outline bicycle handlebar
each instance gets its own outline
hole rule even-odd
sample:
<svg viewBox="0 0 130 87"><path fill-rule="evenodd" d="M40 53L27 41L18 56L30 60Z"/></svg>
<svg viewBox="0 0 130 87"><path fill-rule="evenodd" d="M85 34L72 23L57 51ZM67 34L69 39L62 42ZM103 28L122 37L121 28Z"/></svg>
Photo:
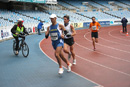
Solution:
<svg viewBox="0 0 130 87"><path fill-rule="evenodd" d="M17 37L21 36L19 37L24 37L30 34L22 33L21 33L17 35L19 36Z"/></svg>

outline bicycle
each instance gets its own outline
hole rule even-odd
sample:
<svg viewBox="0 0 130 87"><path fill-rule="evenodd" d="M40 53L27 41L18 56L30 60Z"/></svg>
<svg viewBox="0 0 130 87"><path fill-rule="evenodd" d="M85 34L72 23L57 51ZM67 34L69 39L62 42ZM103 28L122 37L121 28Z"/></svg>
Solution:
<svg viewBox="0 0 130 87"><path fill-rule="evenodd" d="M27 44L23 38L19 40L20 45L19 43L18 53L22 48L22 53L24 57L27 57L29 54L29 48ZM15 55L19 55L17 54L16 53L16 40L14 40L13 43L13 51ZM23 37L27 36L27 34L19 34L18 37Z"/></svg>

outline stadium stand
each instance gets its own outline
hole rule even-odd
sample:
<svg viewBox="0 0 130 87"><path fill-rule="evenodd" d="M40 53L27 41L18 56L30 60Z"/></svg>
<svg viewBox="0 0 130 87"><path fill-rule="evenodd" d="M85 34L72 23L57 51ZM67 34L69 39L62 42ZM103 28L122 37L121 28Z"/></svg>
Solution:
<svg viewBox="0 0 130 87"><path fill-rule="evenodd" d="M125 16L126 18L130 18L130 11L105 11L110 14L115 15L122 18L123 17Z"/></svg>
<svg viewBox="0 0 130 87"><path fill-rule="evenodd" d="M70 21L73 22L85 22L85 21L90 19L85 17L84 17L75 13L71 12L67 10L57 10L53 11L55 10L49 10L51 11L47 11L51 13L58 14L56 15L62 18L63 18L64 15L69 15L70 17ZM64 20L62 20L62 21L63 21Z"/></svg>
<svg viewBox="0 0 130 87"><path fill-rule="evenodd" d="M0 9L0 25L6 26L11 25L12 25L16 22L18 18L22 18L23 19L25 24L28 23L36 24L39 23L40 20L44 20L46 24L47 23L50 23L49 15L53 13L57 15L58 16L57 21L59 22L63 22L63 16L65 15L69 15L70 17L70 21L73 22L84 22L91 21L91 17L94 16L100 21L101 20L119 20L123 17L130 18L130 11L129 13L130 5L130 1L126 1L118 0L114 1L113 0L114 4L110 4L108 0L101 1L97 0L78 0L58 0L58 4L57 5L53 5L43 4L45 5L40 4L36 4L34 5L38 7L38 10L30 9L32 10L22 10L24 9L18 10L14 9L14 10ZM83 2L87 2L88 3L87 5L83 5ZM20 3L18 8L22 7ZM16 6L18 6L17 4ZM40 11L39 9L40 7Z"/></svg>
<svg viewBox="0 0 130 87"><path fill-rule="evenodd" d="M12 24L16 22L17 22L18 17L19 18L22 18L24 21L24 23L37 23L39 22L29 17L24 16L15 12L10 11L6 10L0 10L0 16L6 20L8 21L4 22L3 23L7 25ZM8 22L11 21L12 21L12 23Z"/></svg>
<svg viewBox="0 0 130 87"><path fill-rule="evenodd" d="M118 20L118 18L105 14L102 12L78 12L86 16L91 17L95 16L97 19L98 20Z"/></svg>

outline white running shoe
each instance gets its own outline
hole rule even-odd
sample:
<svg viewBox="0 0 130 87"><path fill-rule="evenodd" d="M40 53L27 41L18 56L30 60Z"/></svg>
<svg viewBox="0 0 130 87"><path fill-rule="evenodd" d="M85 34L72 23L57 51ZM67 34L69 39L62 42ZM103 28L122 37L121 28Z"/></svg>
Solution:
<svg viewBox="0 0 130 87"><path fill-rule="evenodd" d="M72 64L70 62L69 65L67 67L67 71L70 72L71 72L71 68Z"/></svg>
<svg viewBox="0 0 130 87"><path fill-rule="evenodd" d="M59 72L57 73L62 74L63 74L64 71L63 68L59 68Z"/></svg>
<svg viewBox="0 0 130 87"><path fill-rule="evenodd" d="M76 59L73 60L73 65L76 65Z"/></svg>

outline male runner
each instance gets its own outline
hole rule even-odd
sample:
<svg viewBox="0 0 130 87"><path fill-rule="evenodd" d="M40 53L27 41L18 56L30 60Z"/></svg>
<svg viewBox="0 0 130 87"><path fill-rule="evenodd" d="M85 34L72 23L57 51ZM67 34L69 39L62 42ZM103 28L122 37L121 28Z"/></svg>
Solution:
<svg viewBox="0 0 130 87"><path fill-rule="evenodd" d="M65 15L67 16L64 16L64 26L68 33L67 34L66 36L65 34L64 41L64 52L68 54L68 59L72 58L71 57L71 53L72 54L73 60L73 64L76 65L76 60L74 50L73 52L74 46L73 47L74 43L74 39L73 36L76 35L76 32L74 28L71 24L70 22L69 24L69 16ZM69 53L68 48L69 46L70 51Z"/></svg>
<svg viewBox="0 0 130 87"><path fill-rule="evenodd" d="M53 25L51 25L47 28L47 32L45 33L45 37L48 38L49 34L50 34L52 42L52 45L55 50L55 56L58 62L59 66L59 74L62 74L64 70L63 70L62 66L61 59L67 64L67 71L70 72L71 70L71 68L72 64L68 62L68 59L67 61L63 54L62 49L64 45L64 40L63 42L64 35L61 33L64 31L66 35L67 32L62 24L60 24L56 22L57 16L54 14L53 13L50 17L52 24Z"/></svg>
<svg viewBox="0 0 130 87"><path fill-rule="evenodd" d="M95 46L95 42L98 43L98 32L101 27L101 26L97 21L96 23L95 17L92 17L92 22L90 24L89 29L91 29L91 33L92 41L94 49L94 52L96 50Z"/></svg>

